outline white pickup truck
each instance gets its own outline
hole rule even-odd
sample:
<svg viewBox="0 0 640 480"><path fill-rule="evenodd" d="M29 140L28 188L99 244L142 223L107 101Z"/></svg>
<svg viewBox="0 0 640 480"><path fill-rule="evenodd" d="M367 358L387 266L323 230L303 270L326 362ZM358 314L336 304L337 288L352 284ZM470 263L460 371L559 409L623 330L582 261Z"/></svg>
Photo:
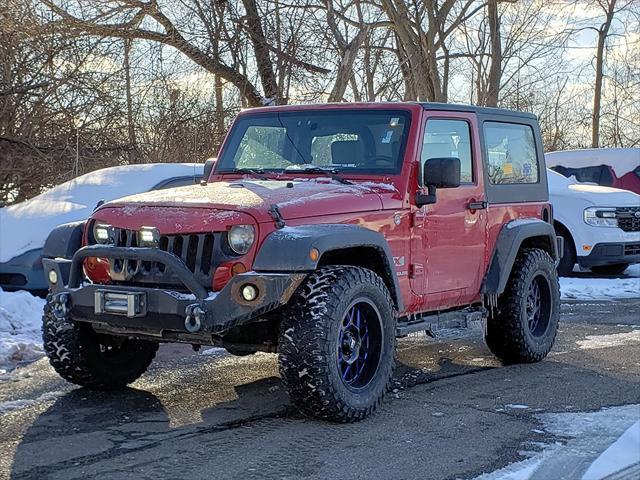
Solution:
<svg viewBox="0 0 640 480"><path fill-rule="evenodd" d="M564 254L558 267L560 275L570 274L577 263L581 268L588 268L595 273L615 275L620 274L631 264L640 262L640 195L624 190L579 182L548 169L549 196L554 209L554 224L557 234L564 237Z"/></svg>

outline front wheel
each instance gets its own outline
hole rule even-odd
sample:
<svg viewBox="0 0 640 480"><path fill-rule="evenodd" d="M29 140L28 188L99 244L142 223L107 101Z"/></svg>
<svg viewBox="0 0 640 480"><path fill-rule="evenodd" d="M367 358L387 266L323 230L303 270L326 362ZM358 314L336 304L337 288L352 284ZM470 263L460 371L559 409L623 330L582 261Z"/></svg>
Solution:
<svg viewBox="0 0 640 480"><path fill-rule="evenodd" d="M88 323L75 321L69 317L59 318L53 314L51 306L46 303L43 319L43 343L44 349L54 370L64 379L78 385L101 390L111 390L123 388L141 376L152 362L159 345L154 342L97 334Z"/></svg>
<svg viewBox="0 0 640 480"><path fill-rule="evenodd" d="M536 362L542 360L550 351L554 343L558 328L560 308L560 293L557 272L553 261L547 252L539 249L525 249L519 255L515 263L506 287L504 293L499 296L497 308L491 312L487 324L486 342L491 351L506 363Z"/></svg>
<svg viewBox="0 0 640 480"><path fill-rule="evenodd" d="M559 276L570 276L572 273L576 263L576 253L573 239L566 233L559 229L556 229L556 235L564 237L564 243L563 254L558 264L557 269Z"/></svg>
<svg viewBox="0 0 640 480"><path fill-rule="evenodd" d="M296 294L280 328L279 349L280 372L293 404L305 414L332 421L349 422L362 419L373 412L381 402L391 383L395 360L395 310L389 291L380 277L368 269L346 266L323 268L312 274Z"/></svg>

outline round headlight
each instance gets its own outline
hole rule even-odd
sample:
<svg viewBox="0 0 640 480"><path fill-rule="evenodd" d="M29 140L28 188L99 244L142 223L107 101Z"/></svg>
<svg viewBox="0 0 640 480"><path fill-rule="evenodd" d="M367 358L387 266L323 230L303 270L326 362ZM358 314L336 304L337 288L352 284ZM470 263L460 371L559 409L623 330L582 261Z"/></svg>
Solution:
<svg viewBox="0 0 640 480"><path fill-rule="evenodd" d="M255 231L252 225L237 225L230 228L228 235L228 239L231 249L238 254L244 255L249 251L253 244L255 239Z"/></svg>

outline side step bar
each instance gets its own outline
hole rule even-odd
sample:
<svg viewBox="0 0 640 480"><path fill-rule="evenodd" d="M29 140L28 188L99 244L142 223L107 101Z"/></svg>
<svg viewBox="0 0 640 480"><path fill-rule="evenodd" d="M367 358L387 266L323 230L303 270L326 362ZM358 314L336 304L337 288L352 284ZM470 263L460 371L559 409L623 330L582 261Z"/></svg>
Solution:
<svg viewBox="0 0 640 480"><path fill-rule="evenodd" d="M444 312L430 313L426 313L418 317L412 316L410 320L403 321L399 319L396 329L396 337L403 337L415 332L424 331L435 332L441 329L459 329L470 328L473 323L481 322L486 318L488 313L486 309L482 307L476 308L467 308L460 310Z"/></svg>

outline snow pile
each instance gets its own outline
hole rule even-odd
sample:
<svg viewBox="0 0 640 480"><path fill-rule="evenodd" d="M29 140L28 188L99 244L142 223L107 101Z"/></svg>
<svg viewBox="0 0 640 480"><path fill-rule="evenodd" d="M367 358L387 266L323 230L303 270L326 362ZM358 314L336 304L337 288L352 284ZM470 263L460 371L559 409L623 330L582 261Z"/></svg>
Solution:
<svg viewBox="0 0 640 480"><path fill-rule="evenodd" d="M31 250L43 247L45 240L52 229L60 224L87 219L100 200L108 201L124 196L147 191L166 180L175 177L183 177L202 174L203 164L185 164L152 164L120 166L102 169L81 176L57 186L27 201L0 209L0 262L5 262L16 256Z"/></svg>
<svg viewBox="0 0 640 480"><path fill-rule="evenodd" d="M611 445L593 462L583 476L582 480L597 479L603 479L615 473L640 461L640 419L630 427Z"/></svg>
<svg viewBox="0 0 640 480"><path fill-rule="evenodd" d="M531 453L530 451L522 452L528 459L511 464L499 470L479 476L474 480L545 480L558 477L558 472L572 472L570 478L585 480L603 480L616 473L640 463L640 422L638 418L640 411L640 405L626 405L617 407L605 408L597 412L547 413L535 416L544 424L544 430L553 435L562 438L562 442L544 445L542 451Z"/></svg>
<svg viewBox="0 0 640 480"><path fill-rule="evenodd" d="M0 373L4 367L13 366L20 362L32 361L43 355L41 327L43 306L45 302L42 298L35 297L26 291L12 292L6 292L0 289Z"/></svg>

